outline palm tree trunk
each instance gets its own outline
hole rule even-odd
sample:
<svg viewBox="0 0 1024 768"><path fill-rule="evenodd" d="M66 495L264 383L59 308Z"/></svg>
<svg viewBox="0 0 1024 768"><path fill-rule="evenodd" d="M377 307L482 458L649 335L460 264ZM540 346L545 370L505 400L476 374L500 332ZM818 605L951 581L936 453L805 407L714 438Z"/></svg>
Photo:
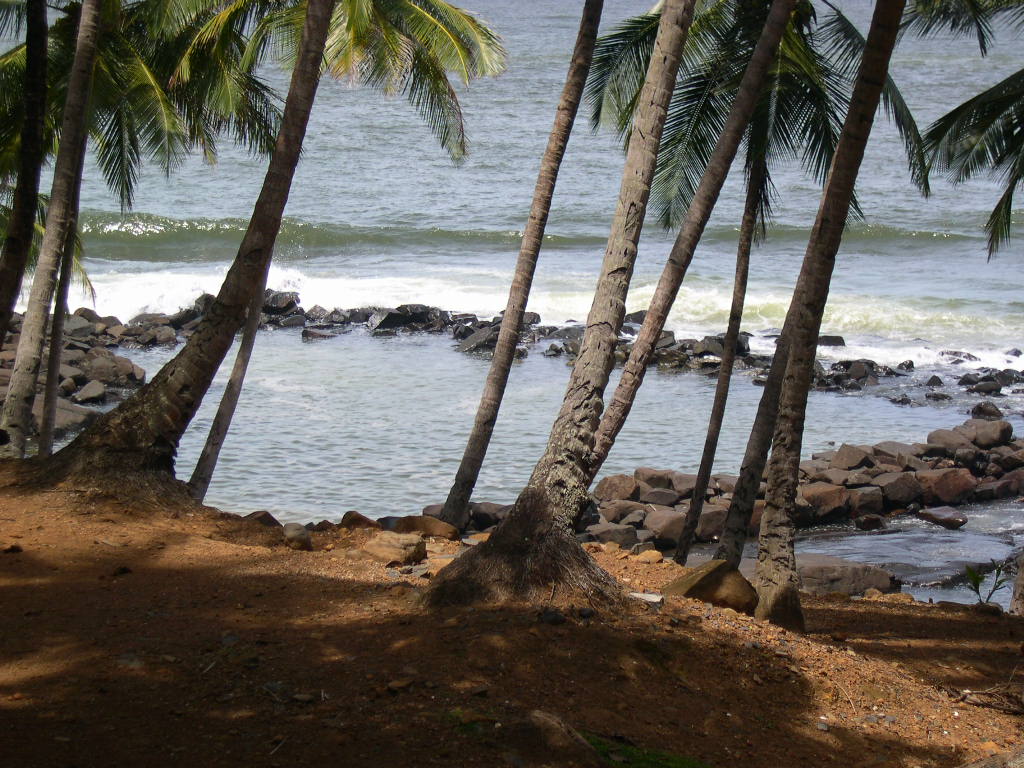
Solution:
<svg viewBox="0 0 1024 768"><path fill-rule="evenodd" d="M45 0L26 0L26 65L24 87L24 117L20 137L19 168L10 217L0 257L0 349L3 345L20 291L23 276L33 240L37 210L40 175L45 155L43 141L47 86L47 42L48 32Z"/></svg>
<svg viewBox="0 0 1024 768"><path fill-rule="evenodd" d="M155 473L161 479L173 474L177 445L213 379L264 280L293 179L318 83L333 0L309 0L297 61L293 71L278 136L268 170L245 235L216 299L180 353L165 365L149 383L118 408L104 415L52 458L46 469L50 477L101 474L123 477L127 473Z"/></svg>
<svg viewBox="0 0 1024 768"><path fill-rule="evenodd" d="M53 180L44 233L18 347L16 360L0 419L0 426L7 431L10 440L9 451L16 457L24 457L27 438L32 429L32 411L45 339L47 323L61 257L74 212L72 206L81 158L84 153L87 137L88 112L99 26L99 0L84 0L80 8L75 55L69 79Z"/></svg>
<svg viewBox="0 0 1024 768"><path fill-rule="evenodd" d="M80 211L80 193L82 177L84 169L84 152L80 160L72 206L72 219L64 245L54 303L53 317L51 325L47 367L42 414L40 421L38 455L45 458L52 454L60 375L61 355L63 347L65 320L68 313L68 299L73 273L78 220Z"/></svg>
<svg viewBox="0 0 1024 768"><path fill-rule="evenodd" d="M188 484L191 495L200 503L204 500L214 473L221 449L226 438L241 392L259 326L267 277L265 271L261 289L254 294L248 310L236 359L203 448Z"/></svg>
<svg viewBox="0 0 1024 768"><path fill-rule="evenodd" d="M468 521L470 499L486 454L498 415L519 339L523 316L530 292L559 170L570 136L589 72L603 7L603 0L586 0L568 73L537 179L528 221L524 232L507 303L484 389L471 432L453 484L442 510L441 519L463 529Z"/></svg>
<svg viewBox="0 0 1024 768"><path fill-rule="evenodd" d="M765 384L745 450L739 475L728 510L721 540L714 558L727 561L734 569L739 567L758 492L774 434L780 392L787 361L786 329L777 341L776 351Z"/></svg>
<svg viewBox="0 0 1024 768"><path fill-rule="evenodd" d="M435 604L527 596L562 585L591 597L612 597L616 592L613 580L593 562L574 539L574 523L588 501L586 471L601 410L603 393L614 362L614 353L625 310L625 300L631 278L667 110L693 13L694 0L666 0L630 137L617 206L586 330L561 408L550 433L548 446L509 516L488 540L451 564L432 584L430 600Z"/></svg>
<svg viewBox="0 0 1024 768"><path fill-rule="evenodd" d="M709 483L727 403L745 301L751 249L757 222L759 204L766 171L765 158L759 157L754 160L748 179L745 203L738 243L733 292L729 319L724 340L724 349L705 443L696 481L675 556L675 562L685 565L694 537L702 510L705 494Z"/></svg>
<svg viewBox="0 0 1024 768"><path fill-rule="evenodd" d="M1009 613L1016 615L1024 615L1024 555L1017 557L1017 574L1014 581L1013 590L1009 609Z"/></svg>
<svg viewBox="0 0 1024 768"><path fill-rule="evenodd" d="M787 318L789 338L788 358L781 394L771 457L768 463L766 505L761 527L756 583L759 599L756 616L795 630L803 630L804 623L799 598L794 546L793 505L795 500L807 398L813 372L818 336L836 256L840 245L855 184L898 33L905 0L877 0L850 105L826 184Z"/></svg>
<svg viewBox="0 0 1024 768"><path fill-rule="evenodd" d="M612 401L601 419L591 464L588 470L591 481L598 472L627 417L669 313L728 173L761 94L782 36L789 21L796 0L773 0L765 24L746 69L722 131L689 207L685 219L671 251L639 333L634 343Z"/></svg>

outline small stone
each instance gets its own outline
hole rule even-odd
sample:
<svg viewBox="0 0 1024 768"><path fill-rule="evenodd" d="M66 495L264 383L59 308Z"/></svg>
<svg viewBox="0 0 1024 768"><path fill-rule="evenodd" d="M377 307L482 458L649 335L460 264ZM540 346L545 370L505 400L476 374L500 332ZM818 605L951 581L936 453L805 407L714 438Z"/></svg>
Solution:
<svg viewBox="0 0 1024 768"><path fill-rule="evenodd" d="M283 526L283 536L285 543L289 548L297 550L311 551L313 547L310 531L302 525L298 523L288 523Z"/></svg>
<svg viewBox="0 0 1024 768"><path fill-rule="evenodd" d="M539 620L543 623L555 626L563 624L567 621L565 615L556 609L550 608L546 608L539 614Z"/></svg>
<svg viewBox="0 0 1024 768"><path fill-rule="evenodd" d="M662 562L664 559L663 555L655 549L650 549L635 556L636 561L649 564L654 564Z"/></svg>

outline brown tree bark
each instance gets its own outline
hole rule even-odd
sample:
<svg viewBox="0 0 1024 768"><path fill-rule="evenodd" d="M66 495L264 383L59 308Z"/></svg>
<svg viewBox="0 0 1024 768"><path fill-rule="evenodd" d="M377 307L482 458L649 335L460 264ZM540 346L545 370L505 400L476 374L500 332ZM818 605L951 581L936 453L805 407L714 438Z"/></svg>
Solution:
<svg viewBox="0 0 1024 768"><path fill-rule="evenodd" d="M897 38L905 0L877 0L849 108L826 184L787 318L788 359L781 392L772 452L768 466L766 504L761 526L756 583L759 599L756 616L801 632L805 624L800 606L794 547L793 505L795 500L807 398L813 372L818 336L836 257L841 241L855 184Z"/></svg>
<svg viewBox="0 0 1024 768"><path fill-rule="evenodd" d="M268 274L265 270L261 288L253 296L243 327L242 336L234 364L202 451L188 483L190 493L199 503L204 500L214 473L221 449L225 440L239 400L258 330L264 301L264 293Z"/></svg>
<svg viewBox="0 0 1024 768"><path fill-rule="evenodd" d="M72 219L66 237L61 260L59 277L54 300L53 318L51 322L43 405L39 428L38 455L45 458L52 454L58 395L59 391L61 357L64 345L64 330L66 317L68 313L68 298L74 270L74 256L79 215L81 182L84 168L84 152L81 158L72 204Z"/></svg>
<svg viewBox="0 0 1024 768"><path fill-rule="evenodd" d="M601 419L589 472L590 479L596 476L628 415L670 311L714 207L767 79L767 74L791 15L796 0L773 0L765 24L743 76L724 126L689 207L681 229L674 243L638 335L634 343L612 400Z"/></svg>
<svg viewBox="0 0 1024 768"><path fill-rule="evenodd" d="M1009 610L1010 614L1020 615L1024 615L1024 555L1017 558L1017 574L1014 581L1013 590Z"/></svg>
<svg viewBox="0 0 1024 768"><path fill-rule="evenodd" d="M678 563L685 565L696 532L713 466L729 393L743 313L752 245L757 224L759 202L766 172L766 160L762 156L754 160L749 175L738 243L733 292L728 323L724 341L724 349L704 447L695 485L674 559Z"/></svg>
<svg viewBox="0 0 1024 768"><path fill-rule="evenodd" d="M492 436L513 361L548 217L559 170L570 136L589 72L603 7L603 0L586 0L569 69L539 172L527 224L524 231L507 303L483 392L466 448L441 514L441 519L462 529L468 521L470 500Z"/></svg>
<svg viewBox="0 0 1024 768"><path fill-rule="evenodd" d="M775 354L769 371L745 450L738 479L729 508L719 546L713 558L728 561L735 568L739 568L758 492L774 434L779 396L787 360L787 348L784 330L777 343Z"/></svg>
<svg viewBox="0 0 1024 768"><path fill-rule="evenodd" d="M653 52L640 96L629 141L616 212L579 355L573 369L563 403L550 433L548 445L507 519L490 537L444 570L433 583L428 597L432 604L529 597L559 586L592 599L616 599L617 590L612 579L584 552L574 537L574 522L588 502L589 467L594 435L603 405L602 398L614 360L614 352L625 311L625 301L632 273L666 114L693 11L694 0L666 0Z"/></svg>
<svg viewBox="0 0 1024 768"><path fill-rule="evenodd" d="M24 118L20 135L19 170L13 197L11 213L0 257L0 349L3 345L20 291L25 268L32 244L37 211L40 176L44 158L43 134L47 92L47 45L48 31L46 15L46 4L44 0L27 0L25 9L26 19L26 65L24 87Z"/></svg>
<svg viewBox="0 0 1024 768"><path fill-rule="evenodd" d="M99 27L100 0L84 0L80 8L75 54L69 78L53 181L46 218L45 229L21 332L15 364L0 417L0 427L7 431L11 443L6 448L11 456L24 457L27 439L32 430L32 414L50 310L61 257L73 215L72 205L87 138L88 109Z"/></svg>
<svg viewBox="0 0 1024 768"><path fill-rule="evenodd" d="M334 2L330 0L309 0L297 59L292 75L277 140L253 214L236 256L215 301L180 353L165 365L147 385L119 407L101 417L50 460L44 469L51 478L72 474L124 476L129 473L154 473L163 480L172 475L178 443L199 405L245 317L255 293L262 291L263 279L281 223L319 81L324 46Z"/></svg>

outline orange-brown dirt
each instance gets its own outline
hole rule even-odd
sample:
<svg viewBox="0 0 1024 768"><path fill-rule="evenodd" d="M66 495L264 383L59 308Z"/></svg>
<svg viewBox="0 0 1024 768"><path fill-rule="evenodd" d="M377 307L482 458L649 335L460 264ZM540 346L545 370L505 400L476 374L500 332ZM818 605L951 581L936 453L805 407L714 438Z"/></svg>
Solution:
<svg viewBox="0 0 1024 768"><path fill-rule="evenodd" d="M904 601L804 599L809 634L798 636L753 619L686 599L670 598L662 609L643 606L584 619L564 604L565 624L540 622L541 604L427 612L418 605L426 580L400 577L359 553L369 531L315 534L316 552L286 550L278 532L204 508L175 504L134 504L77 490L27 491L10 487L11 465L0 466L0 764L12 766L319 765L364 766L492 766L529 764L511 726L535 708L552 713L585 735L688 757L712 766L946 767L1018 747L1022 738L1020 717L981 704L1020 705L1024 620ZM595 557L631 590L656 589L680 573L673 563L646 564L619 553L596 552ZM459 543L434 542L435 555L456 551ZM963 690L991 691L963 701Z"/></svg>

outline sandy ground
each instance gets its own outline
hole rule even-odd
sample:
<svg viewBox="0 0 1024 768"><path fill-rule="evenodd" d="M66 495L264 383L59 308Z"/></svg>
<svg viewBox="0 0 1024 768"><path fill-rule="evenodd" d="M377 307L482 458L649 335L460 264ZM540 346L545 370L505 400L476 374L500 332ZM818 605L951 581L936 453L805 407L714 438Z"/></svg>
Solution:
<svg viewBox="0 0 1024 768"><path fill-rule="evenodd" d="M615 615L602 612L587 618L563 604L564 624L541 621L542 604L427 612L418 604L426 579L399 575L361 555L368 531L316 533L313 553L285 549L277 532L204 508L134 504L71 490L29 492L0 487L0 763L12 766L286 765L423 766L571 765L568 758L539 759L517 725L535 708L553 714L584 735L604 740L616 765L919 767L950 766L1016 748L1021 742L1021 705L1024 620L907 601L900 595L874 600L804 598L809 634L795 635L749 617L672 597L661 609L640 606ZM619 552L594 555L631 590L656 589L680 573L673 563L644 564ZM432 562L459 549L456 542L432 542ZM672 762L629 747L691 758L699 763ZM11 480L9 468L0 465L0 486Z"/></svg>

